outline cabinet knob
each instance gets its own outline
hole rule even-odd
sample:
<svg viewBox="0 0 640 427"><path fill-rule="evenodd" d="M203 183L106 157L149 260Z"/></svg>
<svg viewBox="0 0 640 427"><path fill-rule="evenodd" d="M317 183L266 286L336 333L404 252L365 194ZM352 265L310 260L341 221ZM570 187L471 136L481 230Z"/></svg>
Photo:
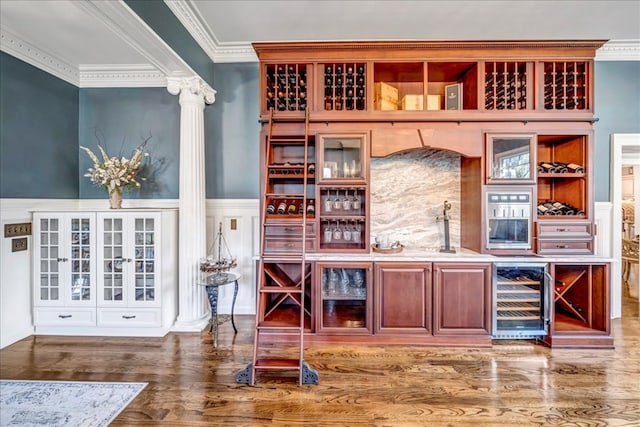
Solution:
<svg viewBox="0 0 640 427"><path fill-rule="evenodd" d="M568 230L565 228L557 228L556 231L559 232L564 232Z"/></svg>
<svg viewBox="0 0 640 427"><path fill-rule="evenodd" d="M131 316L123 315L122 318L125 319L134 319L137 317L134 315L129 315Z"/></svg>
<svg viewBox="0 0 640 427"><path fill-rule="evenodd" d="M558 244L557 246L556 244L556 248L561 249L565 249L569 248L569 245L563 244L565 245L562 245Z"/></svg>
<svg viewBox="0 0 640 427"><path fill-rule="evenodd" d="M68 260L68 258L57 258L57 261L60 262L67 262Z"/></svg>
<svg viewBox="0 0 640 427"><path fill-rule="evenodd" d="M287 231L296 231L296 228L292 227L285 227L284 230Z"/></svg>
<svg viewBox="0 0 640 427"><path fill-rule="evenodd" d="M59 318L64 319L70 318L73 316L69 314L67 315L58 315Z"/></svg>

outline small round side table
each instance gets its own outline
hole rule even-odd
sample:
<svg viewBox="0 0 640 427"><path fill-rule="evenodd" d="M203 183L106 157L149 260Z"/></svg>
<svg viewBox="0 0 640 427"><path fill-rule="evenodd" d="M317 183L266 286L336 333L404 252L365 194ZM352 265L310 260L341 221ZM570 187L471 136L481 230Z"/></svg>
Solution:
<svg viewBox="0 0 640 427"><path fill-rule="evenodd" d="M228 273L212 274L207 277L205 283L198 283L198 285L205 287L210 304L211 310L210 328L209 333L213 333L213 347L217 347L218 341L218 330L219 326L218 321L218 315L217 311L219 287L234 283L234 291L231 309L231 323L235 333L237 333L237 329L234 320L234 311L238 290L238 281L242 275L230 272Z"/></svg>

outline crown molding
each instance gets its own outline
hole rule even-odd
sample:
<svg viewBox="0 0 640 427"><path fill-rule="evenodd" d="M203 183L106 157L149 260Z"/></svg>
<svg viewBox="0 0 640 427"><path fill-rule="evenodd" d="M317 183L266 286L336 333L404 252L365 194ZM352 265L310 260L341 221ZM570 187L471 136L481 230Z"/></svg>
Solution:
<svg viewBox="0 0 640 427"><path fill-rule="evenodd" d="M80 77L80 87L85 88L116 87L164 87L168 84L166 75L150 65L146 64L126 64L124 65L79 65Z"/></svg>
<svg viewBox="0 0 640 427"><path fill-rule="evenodd" d="M596 52L595 61L640 61L640 40L611 40L599 49Z"/></svg>
<svg viewBox="0 0 640 427"><path fill-rule="evenodd" d="M196 5L190 0L164 0L165 3L191 35L198 44L205 52L214 63L245 62L257 62L258 58L250 42L238 42L228 43L220 42L201 14Z"/></svg>
<svg viewBox="0 0 640 427"><path fill-rule="evenodd" d="M76 86L80 86L80 77L79 70L65 60L50 52L47 52L34 44L25 40L25 38L3 27L0 31L0 50L67 82Z"/></svg>
<svg viewBox="0 0 640 427"><path fill-rule="evenodd" d="M185 61L171 49L169 45L161 38L129 7L122 1L86 0L72 3L96 18L149 61L152 65L167 76L184 77L197 75Z"/></svg>

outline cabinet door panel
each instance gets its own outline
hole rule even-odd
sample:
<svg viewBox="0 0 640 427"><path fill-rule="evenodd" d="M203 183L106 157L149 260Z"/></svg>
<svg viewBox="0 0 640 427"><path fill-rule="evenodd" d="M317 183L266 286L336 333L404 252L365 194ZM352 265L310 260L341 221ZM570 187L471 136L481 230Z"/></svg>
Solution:
<svg viewBox="0 0 640 427"><path fill-rule="evenodd" d="M376 276L375 309L376 315L375 334L430 334L431 328L431 265L409 265L381 263L376 265Z"/></svg>
<svg viewBox="0 0 640 427"><path fill-rule="evenodd" d="M434 335L491 335L492 303L490 264L470 264L441 263L434 265Z"/></svg>

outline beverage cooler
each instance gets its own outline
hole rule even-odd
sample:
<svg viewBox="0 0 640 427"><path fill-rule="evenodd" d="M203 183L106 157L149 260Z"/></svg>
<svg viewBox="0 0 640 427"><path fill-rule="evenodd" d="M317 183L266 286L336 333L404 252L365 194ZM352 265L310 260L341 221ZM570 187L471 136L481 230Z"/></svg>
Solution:
<svg viewBox="0 0 640 427"><path fill-rule="evenodd" d="M547 335L550 316L550 297L549 293L547 263L495 263L493 270L493 287L495 303L493 321L493 339L531 339Z"/></svg>

